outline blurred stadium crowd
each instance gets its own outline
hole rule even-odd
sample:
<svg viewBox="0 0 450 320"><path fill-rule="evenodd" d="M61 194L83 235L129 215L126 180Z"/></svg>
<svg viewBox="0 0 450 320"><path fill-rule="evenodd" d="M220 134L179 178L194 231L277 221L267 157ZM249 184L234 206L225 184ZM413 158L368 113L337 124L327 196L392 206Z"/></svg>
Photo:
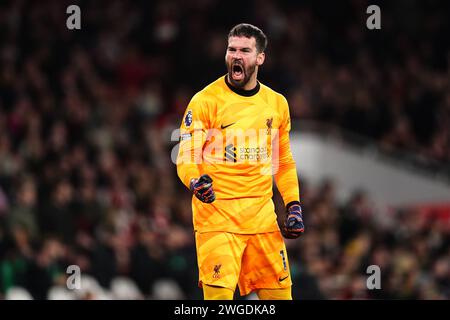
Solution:
<svg viewBox="0 0 450 320"><path fill-rule="evenodd" d="M99 1L1 1L0 13L0 298L29 297L34 299L61 298L86 299L93 298L202 299L201 292L196 286L197 272L189 193L178 179L170 153L176 142L170 139L192 94L225 72L224 59L227 30L236 23L246 21L260 26L269 37L269 47L260 80L288 97L293 120L309 119L342 130L347 130L371 139L387 152L401 150L412 154L420 163L438 170L448 170L450 163L450 57L448 45L449 24L445 14L450 7L447 1L393 1L382 4L382 31L368 31L365 26L367 1L255 1L244 4L237 1ZM335 199L335 184L330 179L317 188L300 179L308 235L301 240L288 241L295 299L450 299L450 230L436 220L426 218L412 209L393 209L393 223L388 226L376 224L377 213L368 194L357 190L344 204ZM67 265L80 265L84 281L83 290L65 291ZM76 3L81 7L83 29L69 32L66 27L66 6ZM382 271L382 290L366 290L366 266L378 264ZM283 212L280 197L276 192L275 199L280 217Z"/></svg>

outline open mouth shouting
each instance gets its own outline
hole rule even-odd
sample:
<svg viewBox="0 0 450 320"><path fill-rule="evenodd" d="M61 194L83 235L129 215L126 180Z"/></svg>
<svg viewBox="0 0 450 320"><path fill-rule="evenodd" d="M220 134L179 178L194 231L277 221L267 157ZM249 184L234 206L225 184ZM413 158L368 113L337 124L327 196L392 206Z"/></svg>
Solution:
<svg viewBox="0 0 450 320"><path fill-rule="evenodd" d="M239 82L243 80L244 80L245 74L243 65L239 62L234 62L232 65L231 72L231 76L233 80Z"/></svg>

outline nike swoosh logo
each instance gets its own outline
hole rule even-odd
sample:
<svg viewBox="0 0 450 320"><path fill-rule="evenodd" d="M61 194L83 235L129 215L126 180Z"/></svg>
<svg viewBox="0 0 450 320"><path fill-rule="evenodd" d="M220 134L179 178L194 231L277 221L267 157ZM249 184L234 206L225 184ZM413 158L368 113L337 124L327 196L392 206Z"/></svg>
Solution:
<svg viewBox="0 0 450 320"><path fill-rule="evenodd" d="M226 125L221 125L221 129L224 129L236 123L235 121L234 123L233 123Z"/></svg>
<svg viewBox="0 0 450 320"><path fill-rule="evenodd" d="M287 276L283 278L280 277L279 280L279 282L281 282L289 277Z"/></svg>

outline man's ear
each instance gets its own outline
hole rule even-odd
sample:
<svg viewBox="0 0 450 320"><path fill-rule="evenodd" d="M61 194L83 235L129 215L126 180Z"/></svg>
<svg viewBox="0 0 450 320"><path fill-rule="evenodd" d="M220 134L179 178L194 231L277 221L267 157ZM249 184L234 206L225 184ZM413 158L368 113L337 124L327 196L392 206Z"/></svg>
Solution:
<svg viewBox="0 0 450 320"><path fill-rule="evenodd" d="M265 59L265 53L263 52L259 53L258 53L256 61L256 65L260 66L261 65L264 63Z"/></svg>

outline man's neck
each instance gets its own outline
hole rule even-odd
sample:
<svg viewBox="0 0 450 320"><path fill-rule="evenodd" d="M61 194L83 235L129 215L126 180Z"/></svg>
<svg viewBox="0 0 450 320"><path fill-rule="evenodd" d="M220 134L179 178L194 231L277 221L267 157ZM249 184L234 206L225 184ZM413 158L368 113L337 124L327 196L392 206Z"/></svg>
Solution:
<svg viewBox="0 0 450 320"><path fill-rule="evenodd" d="M242 96L250 97L258 93L260 88L260 86L259 82L255 79L255 85L249 89L239 88L233 85L232 84L229 80L229 75L227 74L224 78L225 81L227 86L229 87L229 89L238 94ZM245 87L249 87L251 86L247 86Z"/></svg>
<svg viewBox="0 0 450 320"><path fill-rule="evenodd" d="M238 90L241 90L250 91L255 89L257 85L257 81L256 76L252 77L245 85L244 87L239 87L235 86L231 80L230 81L230 76L231 75L227 74L227 79L229 84Z"/></svg>

